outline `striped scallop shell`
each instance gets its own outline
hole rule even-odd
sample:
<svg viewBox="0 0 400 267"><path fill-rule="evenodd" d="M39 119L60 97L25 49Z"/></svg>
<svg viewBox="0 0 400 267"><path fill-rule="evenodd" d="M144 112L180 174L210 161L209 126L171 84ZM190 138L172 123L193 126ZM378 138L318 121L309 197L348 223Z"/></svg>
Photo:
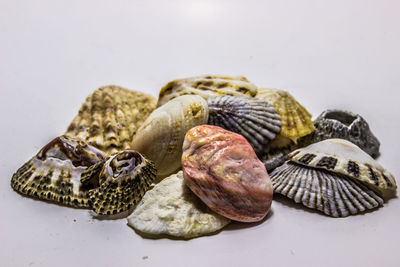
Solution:
<svg viewBox="0 0 400 267"><path fill-rule="evenodd" d="M354 144L344 139L328 139L291 152L288 156L290 160L306 166L324 169L337 173L343 174L362 183L373 190L377 192L385 198L388 198L392 196L396 193L397 186L395 178L376 161L370 156Z"/></svg>
<svg viewBox="0 0 400 267"><path fill-rule="evenodd" d="M139 127L156 107L156 100L153 96L119 87L117 86L106 86L98 89L88 96L86 100L81 107L78 113L69 126L65 134L69 136L76 137L100 149L109 155L115 154L119 151L129 149L133 137Z"/></svg>
<svg viewBox="0 0 400 267"><path fill-rule="evenodd" d="M315 130L314 126L311 120L312 116L291 94L283 90L273 89L259 88L258 93L256 97L263 99L268 102L272 104L277 111L281 118L281 130L280 135L291 139L295 142L301 137L309 134Z"/></svg>
<svg viewBox="0 0 400 267"><path fill-rule="evenodd" d="M186 132L193 127L199 125L208 123L208 106L206 100L199 96L191 95L180 96L170 101L166 104L156 109L146 120L139 129L136 134L132 143L132 148L137 151L143 154L148 158L155 163L159 176L164 177L176 172L181 166L182 147Z"/></svg>
<svg viewBox="0 0 400 267"><path fill-rule="evenodd" d="M145 158L138 152L130 150L126 150L109 157L103 161L93 165L82 173L81 183L87 188L90 189L88 194L92 204L92 209L97 213L101 215L112 215L126 211L132 208L139 202L154 180L156 176L156 171L152 163Z"/></svg>
<svg viewBox="0 0 400 267"><path fill-rule="evenodd" d="M200 76L176 80L170 82L161 89L159 95L157 106L162 106L170 100L182 95L199 95L206 99L211 96L227 95L255 97L257 93L257 87L249 82L245 77L241 76L235 77L212 75L203 75L205 76Z"/></svg>
<svg viewBox="0 0 400 267"><path fill-rule="evenodd" d="M244 97L225 96L208 98L209 116L208 124L219 126L227 130L240 134L246 138L257 154L261 153L269 142L280 132L280 127L281 123L280 118L273 106L266 102L260 99Z"/></svg>
<svg viewBox="0 0 400 267"><path fill-rule="evenodd" d="M275 193L281 194L293 200L297 203L301 203L308 208L316 209L330 216L337 217L344 217L356 214L382 206L384 201L370 189L363 185L353 181L344 175L330 172L324 170L306 167L292 162L286 162L285 164L275 169L271 174L271 179Z"/></svg>
<svg viewBox="0 0 400 267"><path fill-rule="evenodd" d="M54 139L40 150L37 155L24 164L13 176L11 180L11 185L14 190L25 195L43 200L53 201L64 205L81 208L90 208L91 206L88 193L88 189L83 186L80 181L81 175L88 167L101 161L106 157L101 151L79 140L64 136L61 136Z"/></svg>

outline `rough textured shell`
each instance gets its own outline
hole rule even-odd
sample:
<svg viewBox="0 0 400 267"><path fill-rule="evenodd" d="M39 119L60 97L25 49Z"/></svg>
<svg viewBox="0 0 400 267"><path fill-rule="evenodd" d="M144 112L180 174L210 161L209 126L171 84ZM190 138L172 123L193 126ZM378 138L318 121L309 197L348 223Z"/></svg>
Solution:
<svg viewBox="0 0 400 267"><path fill-rule="evenodd" d="M271 150L266 153L263 153L263 154L260 158L268 172L283 164L287 159L287 156L290 151L287 149L283 148L281 149L275 149Z"/></svg>
<svg viewBox="0 0 400 267"><path fill-rule="evenodd" d="M160 176L166 176L175 172L179 169L181 164L182 146L186 132L191 128L195 126L208 123L208 107L207 103L202 97L198 96L187 95L175 98L166 104L156 109L146 120L140 128L135 136L132 144L132 148L138 151L154 162Z"/></svg>
<svg viewBox="0 0 400 267"><path fill-rule="evenodd" d="M69 136L76 137L100 149L109 155L115 154L119 151L129 149L132 139L138 128L156 107L156 100L153 96L119 87L117 86L106 86L98 89L91 94L82 105L77 116L73 120L69 126L65 134Z"/></svg>
<svg viewBox="0 0 400 267"><path fill-rule="evenodd" d="M311 120L312 116L293 96L286 91L282 90L261 88L258 91L257 98L263 99L272 104L277 111L281 118L281 130L280 135L290 138L296 142L298 138L309 134L315 130L314 126Z"/></svg>
<svg viewBox="0 0 400 267"><path fill-rule="evenodd" d="M365 186L354 182L344 175L334 173L323 170L305 167L291 162L288 162L274 170L271 174L271 178L275 192L284 195L293 200L297 203L301 203L308 208L316 209L330 216L337 217L343 217L363 212L383 205L383 199L370 190Z"/></svg>
<svg viewBox="0 0 400 267"><path fill-rule="evenodd" d="M86 188L90 188L89 195L92 205L92 209L97 213L101 215L112 215L126 211L132 208L139 202L154 180L156 176L156 171L152 163L143 157L139 152L128 150L109 157L105 160L94 165L87 169L82 175L81 181Z"/></svg>
<svg viewBox="0 0 400 267"><path fill-rule="evenodd" d="M166 178L159 183L152 189L147 192L133 212L128 218L128 224L135 229L141 232L155 235L164 234L184 238L192 238L212 233L218 231L228 224L230 220L213 212L185 185L182 171L181 171Z"/></svg>
<svg viewBox="0 0 400 267"><path fill-rule="evenodd" d="M311 134L302 138L299 143L304 146L324 140L334 138L345 139L355 144L371 156L375 158L379 155L380 142L371 131L368 124L363 117L357 114L354 114L348 111L336 110L327 110L318 116L314 123L316 130Z"/></svg>
<svg viewBox="0 0 400 267"><path fill-rule="evenodd" d="M208 98L209 114L209 120L207 124L219 126L227 130L240 134L246 138L257 154L261 153L269 142L280 132L280 127L281 123L280 118L273 106L261 99L244 97L221 96L219 97Z"/></svg>
<svg viewBox="0 0 400 267"><path fill-rule="evenodd" d="M200 76L176 80L170 82L162 88L159 94L157 107L163 105L172 99L182 95L199 95L206 99L211 96L228 95L254 97L257 93L257 87L249 82L244 76L233 77L212 75L203 75L205 76Z"/></svg>
<svg viewBox="0 0 400 267"><path fill-rule="evenodd" d="M43 200L53 201L64 205L82 208L90 208L91 204L89 200L88 191L80 182L81 173L90 166L103 160L105 156L101 151L79 140L61 136L54 139L40 150L37 155L24 164L13 176L11 180L11 185L14 190L22 194Z"/></svg>
<svg viewBox="0 0 400 267"><path fill-rule="evenodd" d="M183 146L182 165L185 181L188 186L206 205L219 214L236 221L251 222L258 221L264 218L270 208L272 200L272 186L269 177L263 164L257 157L251 146L243 136L226 130L216 126L202 125L193 128L187 132Z"/></svg>
<svg viewBox="0 0 400 267"><path fill-rule="evenodd" d="M358 147L349 141L342 139L329 139L310 145L304 148L297 149L289 154L289 159L300 164L312 167L326 169L330 171L343 174L363 183L370 188L381 194L384 198L392 196L396 192L397 186L393 175L383 168L379 163Z"/></svg>

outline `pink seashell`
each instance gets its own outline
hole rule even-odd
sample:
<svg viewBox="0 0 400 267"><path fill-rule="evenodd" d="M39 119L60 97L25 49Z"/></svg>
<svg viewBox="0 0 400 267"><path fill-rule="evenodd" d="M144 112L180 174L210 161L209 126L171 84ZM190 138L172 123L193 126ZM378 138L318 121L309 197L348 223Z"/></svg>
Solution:
<svg viewBox="0 0 400 267"><path fill-rule="evenodd" d="M224 216L233 220L245 222L253 222L262 220L270 209L272 200L273 190L269 176L263 164L257 157L253 149L246 139L240 135L216 126L202 125L193 128L187 132L183 146L182 165L185 181L189 188L208 206L214 211Z"/></svg>

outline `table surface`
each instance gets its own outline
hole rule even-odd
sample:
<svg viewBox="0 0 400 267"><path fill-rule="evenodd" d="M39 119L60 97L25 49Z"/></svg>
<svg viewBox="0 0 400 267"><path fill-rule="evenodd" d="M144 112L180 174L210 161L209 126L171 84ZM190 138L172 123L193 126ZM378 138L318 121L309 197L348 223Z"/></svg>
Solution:
<svg viewBox="0 0 400 267"><path fill-rule="evenodd" d="M284 199L277 198L267 219L257 224L232 224L218 234L189 240L145 239L128 227L125 219L101 220L94 218L89 211L58 206L24 197L14 192L9 185L13 173L51 139L63 133L87 95L100 86L112 84L157 95L160 88L170 80L204 74L244 75L258 86L285 89L292 93L315 117L328 108L346 109L362 115L381 142L380 163L396 177L400 177L400 167L398 161L400 62L400 1L249 1L88 1L0 0L0 175L0 266L383 266L399 266L397 255L400 236L400 201L396 198L389 201L381 208L366 214L336 219L311 211Z"/></svg>

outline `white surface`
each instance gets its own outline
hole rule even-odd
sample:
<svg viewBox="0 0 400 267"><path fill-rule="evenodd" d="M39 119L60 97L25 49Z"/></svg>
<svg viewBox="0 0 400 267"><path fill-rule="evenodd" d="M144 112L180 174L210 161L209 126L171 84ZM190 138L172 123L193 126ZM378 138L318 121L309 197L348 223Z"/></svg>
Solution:
<svg viewBox="0 0 400 267"><path fill-rule="evenodd" d="M398 159L400 63L400 5L398 1L212 1L208 2L188 1L23 1L0 0L0 116L1 120L0 175L0 266L398 266L398 246L400 238L400 200L393 199L372 213L340 219L331 218L277 201L273 203L271 216L261 224L251 225L236 224L216 235L185 241L165 239L156 240L144 239L127 226L126 219L103 221L92 218L88 211L57 206L23 197L12 190L9 184L12 173L52 138L62 133L75 115L86 96L101 85L113 84L157 94L162 85L173 79L208 73L243 75L258 86L287 89L316 116L328 108L344 108L363 115L382 143L380 163L398 178L400 174Z"/></svg>

